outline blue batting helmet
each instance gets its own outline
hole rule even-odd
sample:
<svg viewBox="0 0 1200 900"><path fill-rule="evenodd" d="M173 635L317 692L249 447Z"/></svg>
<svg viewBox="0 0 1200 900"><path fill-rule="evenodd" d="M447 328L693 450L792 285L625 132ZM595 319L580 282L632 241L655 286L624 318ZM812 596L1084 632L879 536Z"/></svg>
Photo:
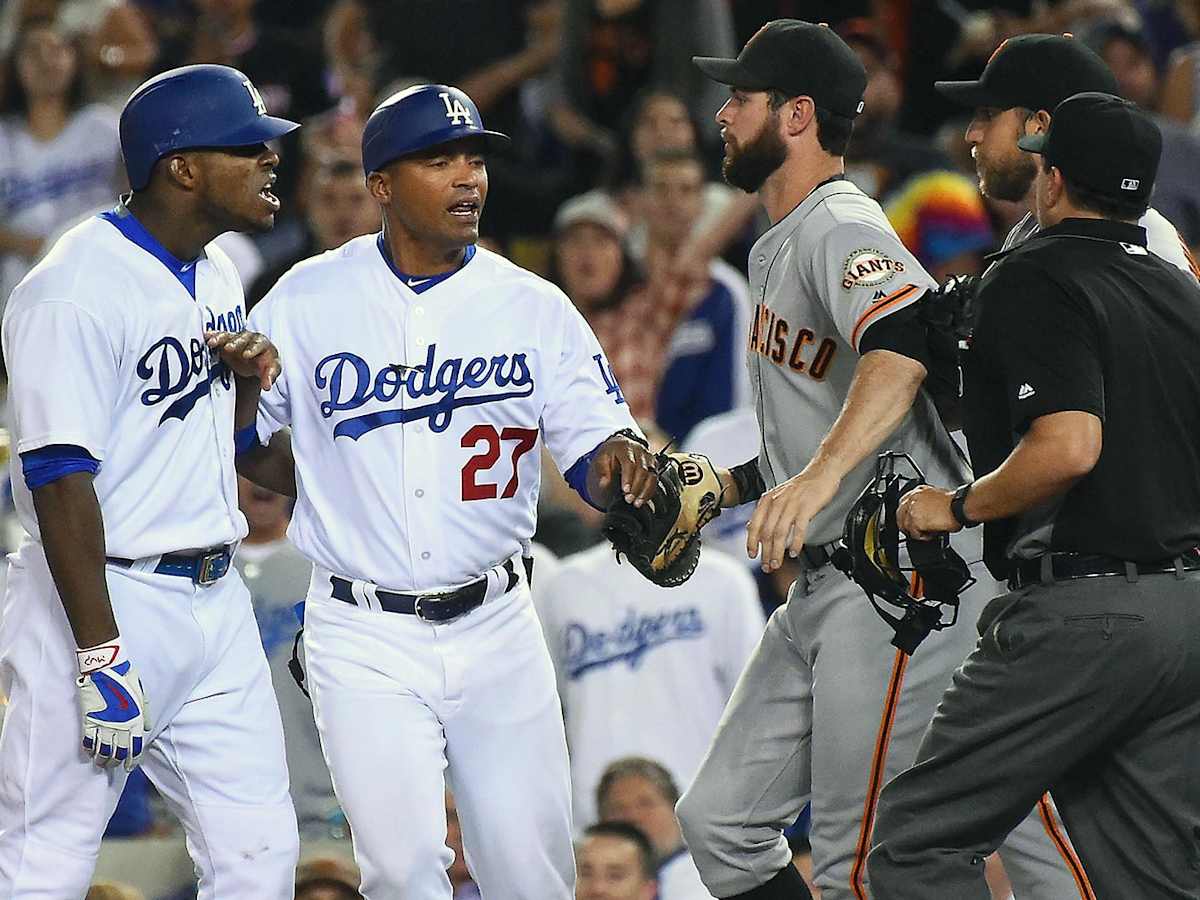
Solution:
<svg viewBox="0 0 1200 900"><path fill-rule="evenodd" d="M434 84L413 86L390 96L377 107L366 123L362 143L363 170L368 174L403 156L437 145L464 138L480 136L490 149L502 149L510 143L509 138L500 132L484 130L478 108L466 93L454 87Z"/></svg>
<svg viewBox="0 0 1200 900"><path fill-rule="evenodd" d="M134 91L122 110L119 126L121 148L130 185L135 190L146 188L156 161L167 155L184 149L250 146L280 137L301 126L297 123L268 115L261 95L245 75L232 67L204 64L175 68L151 78Z"/></svg>

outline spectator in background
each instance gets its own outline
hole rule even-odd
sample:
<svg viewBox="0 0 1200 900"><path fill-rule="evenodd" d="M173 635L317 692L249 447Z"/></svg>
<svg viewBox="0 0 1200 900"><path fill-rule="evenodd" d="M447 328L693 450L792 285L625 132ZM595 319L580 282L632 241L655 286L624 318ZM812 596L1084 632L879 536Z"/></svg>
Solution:
<svg viewBox="0 0 1200 900"><path fill-rule="evenodd" d="M480 893L467 866L462 838L462 830L455 800L451 791L447 789L446 796L447 834L446 843L453 853L454 858L447 872L451 885L453 900L479 900Z"/></svg>
<svg viewBox="0 0 1200 900"><path fill-rule="evenodd" d="M665 365L666 326L675 324L672 316L668 324L662 310L657 310L624 243L630 226L625 215L609 197L597 191L568 200L559 210L554 221L555 244L552 276L590 325L610 361L617 385L635 417L651 418L659 381Z"/></svg>
<svg viewBox="0 0 1200 900"><path fill-rule="evenodd" d="M750 313L749 287L744 276L719 259L698 270L681 276L674 268L676 256L703 212L705 181L703 163L691 150L661 151L646 163L645 223L647 242L644 264L655 305L664 310L679 308L675 326L670 331L665 368L660 379L654 410L655 421L674 441L681 441L701 420L749 403L749 389L745 345Z"/></svg>
<svg viewBox="0 0 1200 900"><path fill-rule="evenodd" d="M304 879L297 882L295 892L295 900L361 900L362 896L356 888L335 878L318 876Z"/></svg>
<svg viewBox="0 0 1200 900"><path fill-rule="evenodd" d="M927 137L908 134L897 129L897 120L904 98L902 82L899 76L896 56L884 40L874 19L859 17L844 20L835 29L862 61L868 77L862 114L856 119L845 160L846 177L872 198L882 199L898 189L917 173L950 169L950 163Z"/></svg>
<svg viewBox="0 0 1200 900"><path fill-rule="evenodd" d="M639 261L645 258L647 236L645 223L648 213L648 202L646 186L646 168L658 154L676 152L690 152L700 158L701 150L697 137L698 131L685 103L678 95L661 89L653 89L637 98L631 110L627 126L622 130L619 163L608 189L632 221L627 243L632 256ZM700 214L689 226L695 231L714 226L726 213L737 192L723 182L709 180L706 171Z"/></svg>
<svg viewBox="0 0 1200 900"><path fill-rule="evenodd" d="M112 881L105 880L93 882L83 900L145 900L143 893L132 886Z"/></svg>
<svg viewBox="0 0 1200 900"><path fill-rule="evenodd" d="M556 670L569 743L575 817L581 823L595 818L594 791L607 764L621 756L640 755L661 760L677 781L687 784L697 770L739 674L766 626L753 579L739 561L705 547L693 577L678 587L663 588L650 583L629 564L619 564L606 543L562 560L556 574L542 581L533 596ZM657 440L651 427L647 437Z"/></svg>
<svg viewBox="0 0 1200 900"><path fill-rule="evenodd" d="M679 788L665 767L651 759L642 757L625 757L610 764L601 776L596 792L596 802L601 821L626 823L639 829L649 840L654 851L659 887L658 900L705 900L712 896L703 885L695 865L686 849L674 809L680 795Z"/></svg>
<svg viewBox="0 0 1200 900"><path fill-rule="evenodd" d="M550 69L559 51L561 0L337 0L327 21L326 40L332 69L343 82L348 71L354 79L364 66L374 72L377 85L418 76L422 82L453 84L472 96L489 126L513 137L513 149L488 158L490 193L489 213L485 222L488 233L506 241L519 234L545 235L546 227L560 201L571 193L566 176L548 165L533 165L535 150L529 139L537 130L526 127L522 120L521 87L529 80Z"/></svg>
<svg viewBox="0 0 1200 900"><path fill-rule="evenodd" d="M987 209L974 181L956 171L944 170L923 173L912 178L883 204L884 211L901 240L939 283L954 274L974 274L983 270L983 254L995 246L995 237Z"/></svg>
<svg viewBox="0 0 1200 900"><path fill-rule="evenodd" d="M47 19L52 20L64 38L76 46L80 52L78 63L85 83L85 94L89 99L104 102L118 110L136 85L142 81L157 59L159 51L158 41L150 24L136 5L128 0L10 0L0 5L0 59L6 58L15 46L17 36L31 19Z"/></svg>
<svg viewBox="0 0 1200 900"><path fill-rule="evenodd" d="M302 178L298 200L304 219L298 247L283 261L259 276L247 291L247 310L253 307L288 270L298 262L325 251L337 248L351 239L378 229L380 215L378 206L365 188L361 172L361 164L356 160L344 158L319 159L308 166Z"/></svg>
<svg viewBox="0 0 1200 900"><path fill-rule="evenodd" d="M565 145L602 164L601 171L614 165L619 144L617 134L637 96L650 87L665 89L684 99L694 121L708 121L724 101L724 91L702 77L690 62L693 55L731 55L735 52L731 13L725 0L566 0L565 21L549 114L552 130Z"/></svg>
<svg viewBox="0 0 1200 900"><path fill-rule="evenodd" d="M1155 114L1154 119L1162 134L1162 152L1153 197L1153 204L1176 228L1193 253L1200 249L1200 137L1185 126L1162 115ZM1149 44L1143 32L1117 19L1106 19L1098 22L1081 34L1081 38L1105 60L1116 78L1122 96L1151 111L1159 107L1160 81Z"/></svg>
<svg viewBox="0 0 1200 900"><path fill-rule="evenodd" d="M657 893L656 872L653 850L645 835L636 828L626 824L613 822L593 825L585 830L584 838L576 844L577 881L576 886L576 900L655 900Z"/></svg>
<svg viewBox="0 0 1200 900"><path fill-rule="evenodd" d="M82 104L82 74L77 50L53 19L30 19L22 26L7 64L6 90L0 101L0 307L33 264L50 234L74 224L101 205L114 202L124 183L115 113L104 106Z"/></svg>
<svg viewBox="0 0 1200 900"><path fill-rule="evenodd" d="M267 658L283 724L291 789L301 838L346 838L345 824L321 750L311 705L295 684L288 668L299 623L296 608L307 595L312 566L286 538L293 500L266 490L239 476L239 504L250 530L239 546L234 562L249 590Z"/></svg>

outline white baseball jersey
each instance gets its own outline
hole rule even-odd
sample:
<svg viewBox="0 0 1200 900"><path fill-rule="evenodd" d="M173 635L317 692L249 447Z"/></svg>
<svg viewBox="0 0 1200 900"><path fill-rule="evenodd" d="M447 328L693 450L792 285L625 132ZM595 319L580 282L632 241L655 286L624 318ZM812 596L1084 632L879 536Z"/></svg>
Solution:
<svg viewBox="0 0 1200 900"><path fill-rule="evenodd" d="M576 824L583 827L596 820L595 790L604 768L618 758L632 754L656 759L666 766L681 787L686 786L699 766L737 679L764 630L764 618L754 581L739 562L717 550L705 549L693 577L676 588L661 588L649 582L629 564L618 564L607 543L562 560L557 574L540 583L534 596L558 677L570 750Z"/></svg>
<svg viewBox="0 0 1200 900"><path fill-rule="evenodd" d="M284 372L271 391L263 393L258 429L262 441L280 427L292 425L299 497L288 535L304 554L328 571L398 590L425 590L462 584L516 553L534 532L540 470L538 444L543 439L563 472L619 429L636 427L595 336L564 294L548 282L481 248L449 278L402 281L383 255L378 235L366 235L294 267L251 312L251 327L267 334L280 350Z"/></svg>
<svg viewBox="0 0 1200 900"><path fill-rule="evenodd" d="M38 526L18 454L53 445L79 445L101 462L93 484L103 513L107 554L134 559L240 541L248 527L238 507L233 440L233 385L229 368L211 356L204 342L204 329L240 330L244 322L242 286L228 257L211 245L195 265L195 299L159 258L121 233L113 223L97 216L70 230L14 290L3 317L3 350L10 374L10 405L14 447L12 479L17 512L25 531L39 540Z"/></svg>
<svg viewBox="0 0 1200 900"><path fill-rule="evenodd" d="M71 116L62 132L49 141L42 141L30 134L23 120L15 116L0 117L0 219L5 227L40 237L47 237L68 226L79 222L95 208L108 203L119 189L121 161L115 111L99 104L85 107ZM32 265L31 261L13 254L0 255L0 305Z"/></svg>

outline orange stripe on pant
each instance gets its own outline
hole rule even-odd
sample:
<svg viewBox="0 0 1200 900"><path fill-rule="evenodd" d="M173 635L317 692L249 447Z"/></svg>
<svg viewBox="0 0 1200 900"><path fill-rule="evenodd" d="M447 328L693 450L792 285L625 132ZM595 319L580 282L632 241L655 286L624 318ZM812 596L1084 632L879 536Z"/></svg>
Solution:
<svg viewBox="0 0 1200 900"><path fill-rule="evenodd" d="M886 759L898 707L902 685L909 657L898 649L895 659L885 698L881 720L873 757L855 857L851 873L850 886L857 900L868 900L863 879L868 853L870 849L877 804L886 771Z"/></svg>
<svg viewBox="0 0 1200 900"><path fill-rule="evenodd" d="M1096 900L1096 896L1080 860L1056 821L1049 794L1045 794L1038 802L1038 810L1047 833L1056 847L1074 878L1083 900Z"/></svg>

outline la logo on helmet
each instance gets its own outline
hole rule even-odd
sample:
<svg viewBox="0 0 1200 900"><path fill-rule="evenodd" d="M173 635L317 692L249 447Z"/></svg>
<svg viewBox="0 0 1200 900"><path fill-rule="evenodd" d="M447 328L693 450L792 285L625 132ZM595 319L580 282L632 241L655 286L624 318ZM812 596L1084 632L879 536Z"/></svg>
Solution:
<svg viewBox="0 0 1200 900"><path fill-rule="evenodd" d="M250 96L258 115L262 116L266 116L266 108L265 103L261 95L257 89L248 79L244 79L243 84Z"/></svg>
<svg viewBox="0 0 1200 900"><path fill-rule="evenodd" d="M461 100L457 98L452 98L448 92L443 92L438 95L443 101L446 108L446 117L451 120L452 125L457 126L465 124L470 127L474 125L471 114L463 104Z"/></svg>

